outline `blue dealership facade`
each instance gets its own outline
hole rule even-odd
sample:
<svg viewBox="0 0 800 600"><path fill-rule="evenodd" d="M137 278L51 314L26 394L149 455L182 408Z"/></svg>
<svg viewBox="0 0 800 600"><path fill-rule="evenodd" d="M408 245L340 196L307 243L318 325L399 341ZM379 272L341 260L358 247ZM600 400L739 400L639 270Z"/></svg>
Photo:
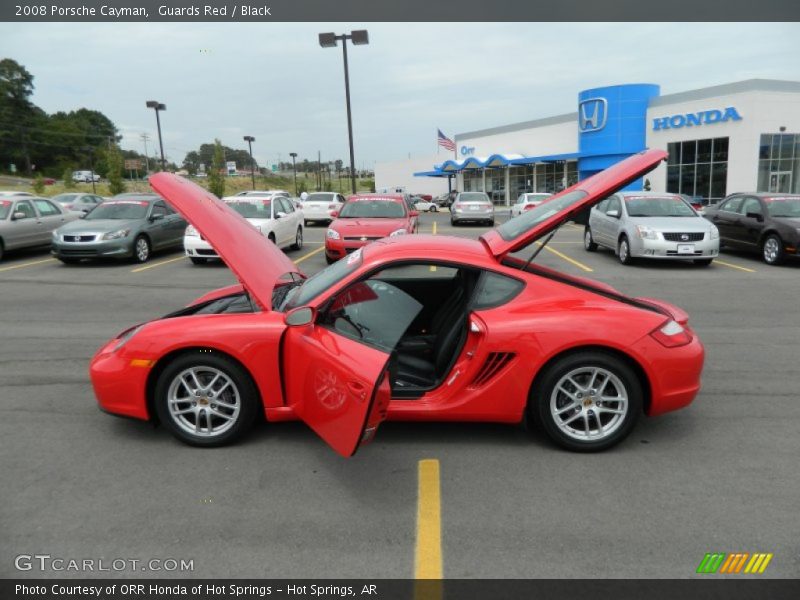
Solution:
<svg viewBox="0 0 800 600"><path fill-rule="evenodd" d="M551 117L456 134L456 156L446 161L432 157L427 169L419 169L419 160L375 165L377 187L405 187L414 192L436 181L436 191L452 189L485 191L499 204L511 204L523 192L556 192L646 148L662 148L670 154L666 164L628 188L685 193L710 204L735 191L769 191L800 194L800 82L755 79L665 95L659 85L651 83L620 84L583 90L577 93L575 111Z"/></svg>

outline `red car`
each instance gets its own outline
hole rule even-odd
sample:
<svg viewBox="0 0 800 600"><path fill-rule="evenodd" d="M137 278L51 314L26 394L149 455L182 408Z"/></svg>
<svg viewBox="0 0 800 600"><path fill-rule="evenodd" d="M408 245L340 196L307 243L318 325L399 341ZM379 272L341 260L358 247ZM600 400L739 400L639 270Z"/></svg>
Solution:
<svg viewBox="0 0 800 600"><path fill-rule="evenodd" d="M335 219L329 226L326 234L325 247L326 261L330 264L373 241L387 237L392 237L416 232L418 227L418 212L408 207L403 195L365 195L361 196L350 196L340 210L331 214Z"/></svg>
<svg viewBox="0 0 800 600"><path fill-rule="evenodd" d="M535 265L535 253L559 225L655 167L667 154L653 149L631 157L557 195L552 199L474 240L446 236L406 235L385 238L359 249L307 280L285 255L229 207L195 184L165 172L151 178L152 186L213 244L242 284L211 292L183 309L124 331L101 348L91 362L91 379L101 408L111 413L161 422L180 440L198 446L217 446L239 438L259 417L271 422L302 419L342 456L349 456L372 438L383 420L520 422L529 417L556 443L574 451L597 451L613 446L628 435L641 414L657 415L687 406L699 392L704 350L682 310L659 300L627 297L609 286ZM526 247L533 255L515 256Z"/></svg>

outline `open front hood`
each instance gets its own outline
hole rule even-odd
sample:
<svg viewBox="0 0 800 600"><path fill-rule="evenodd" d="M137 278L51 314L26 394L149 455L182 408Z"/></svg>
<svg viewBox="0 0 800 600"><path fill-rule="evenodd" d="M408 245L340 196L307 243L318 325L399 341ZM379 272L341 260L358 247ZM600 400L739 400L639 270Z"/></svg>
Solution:
<svg viewBox="0 0 800 600"><path fill-rule="evenodd" d="M654 169L668 154L662 150L647 150L632 156L600 172L545 200L536 207L484 234L480 238L494 256L499 259L508 254L524 248L552 231L563 222L590 208L606 197Z"/></svg>
<svg viewBox="0 0 800 600"><path fill-rule="evenodd" d="M150 185L176 209L209 242L251 295L264 310L272 310L272 291L278 279L286 273L302 273L284 253L235 211L206 190L195 184L174 174L158 173L150 178Z"/></svg>

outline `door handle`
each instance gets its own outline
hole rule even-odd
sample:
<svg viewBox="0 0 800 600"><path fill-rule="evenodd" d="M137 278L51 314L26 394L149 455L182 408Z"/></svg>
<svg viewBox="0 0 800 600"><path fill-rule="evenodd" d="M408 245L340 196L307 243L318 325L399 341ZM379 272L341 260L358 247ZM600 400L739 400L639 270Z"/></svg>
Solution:
<svg viewBox="0 0 800 600"><path fill-rule="evenodd" d="M366 396L366 386L362 383L358 381L348 381L348 386L352 393L358 397L363 400Z"/></svg>

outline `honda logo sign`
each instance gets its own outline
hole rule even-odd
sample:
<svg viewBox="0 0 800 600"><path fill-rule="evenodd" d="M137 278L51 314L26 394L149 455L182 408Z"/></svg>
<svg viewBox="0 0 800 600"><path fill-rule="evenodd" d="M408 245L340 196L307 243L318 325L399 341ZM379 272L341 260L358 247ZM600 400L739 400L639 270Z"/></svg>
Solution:
<svg viewBox="0 0 800 600"><path fill-rule="evenodd" d="M608 104L606 99L598 97L584 100L579 103L579 128L581 132L589 132L602 130L606 125L608 114Z"/></svg>

